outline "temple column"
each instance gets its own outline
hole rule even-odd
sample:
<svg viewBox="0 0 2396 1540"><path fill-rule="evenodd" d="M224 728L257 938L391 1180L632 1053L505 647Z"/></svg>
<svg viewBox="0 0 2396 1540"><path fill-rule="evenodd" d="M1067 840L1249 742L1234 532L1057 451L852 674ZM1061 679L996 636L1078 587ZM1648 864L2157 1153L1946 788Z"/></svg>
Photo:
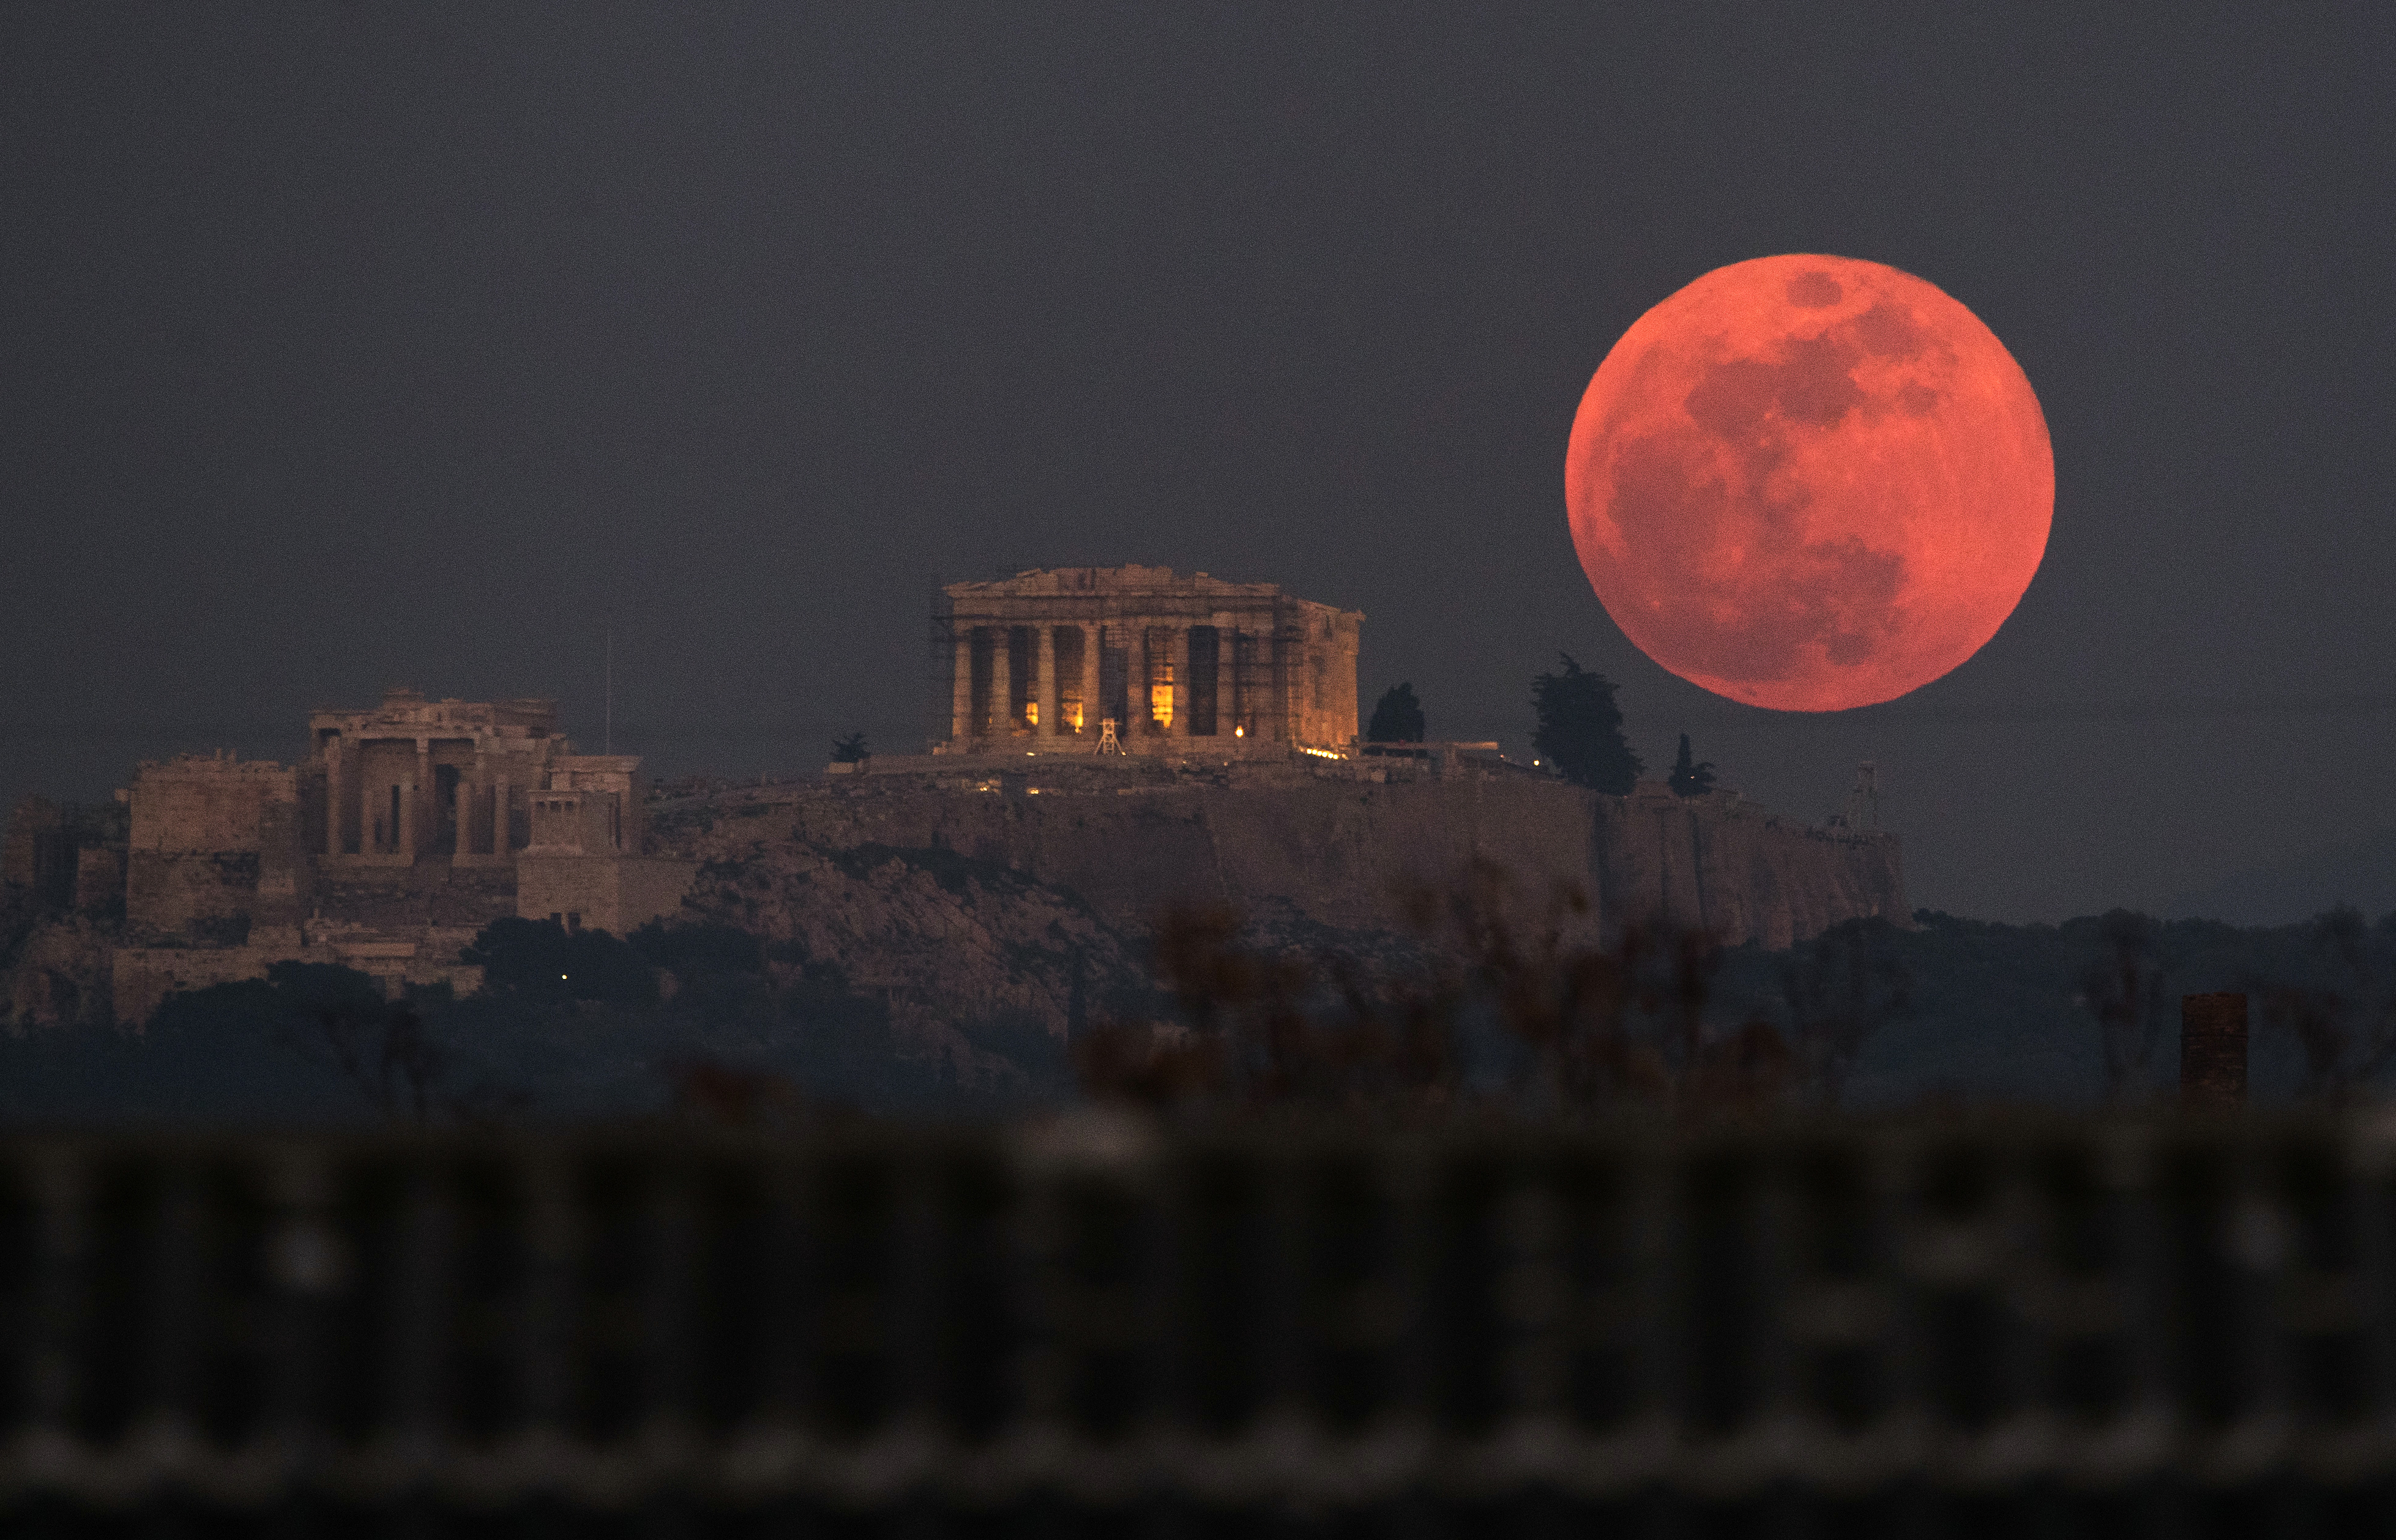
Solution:
<svg viewBox="0 0 2396 1540"><path fill-rule="evenodd" d="M953 681L952 742L960 744L974 735L977 724L970 721L972 699L972 628L954 628L954 676Z"/></svg>
<svg viewBox="0 0 2396 1540"><path fill-rule="evenodd" d="M1267 736L1276 740L1288 741L1294 738L1291 704L1291 673L1294 663L1295 646L1291 629L1276 625L1271 635L1270 684L1265 705L1272 724Z"/></svg>
<svg viewBox="0 0 2396 1540"><path fill-rule="evenodd" d="M1189 737L1191 728L1190 713L1191 692L1190 627L1177 624L1170 631L1170 664L1172 671L1172 718L1168 731L1172 737Z"/></svg>
<svg viewBox="0 0 2396 1540"><path fill-rule="evenodd" d="M1036 629L1034 698L1037 703L1039 721L1035 727L1036 736L1055 736L1061 728L1057 672L1054 625L1044 625Z"/></svg>
<svg viewBox="0 0 2396 1540"><path fill-rule="evenodd" d="M1218 733L1225 737L1243 737L1245 681L1241 664L1241 634L1234 625L1218 628Z"/></svg>
<svg viewBox="0 0 2396 1540"><path fill-rule="evenodd" d="M1132 640L1127 658L1126 703L1129 720L1118 728L1127 739L1135 730L1144 737L1154 730L1154 687L1158 663L1154 629L1142 617L1126 628Z"/></svg>
<svg viewBox="0 0 2396 1540"><path fill-rule="evenodd" d="M1099 694L1104 628L1097 623L1084 628L1085 645L1082 653L1084 736L1095 742L1104 712Z"/></svg>
<svg viewBox="0 0 2396 1540"><path fill-rule="evenodd" d="M417 821L417 785L411 781L398 787L398 828L393 831L393 852L412 856Z"/></svg>
<svg viewBox="0 0 2396 1540"><path fill-rule="evenodd" d="M1024 725L1013 708L1013 627L1007 624L993 627L991 714L992 720L991 733L993 737L1011 735Z"/></svg>
<svg viewBox="0 0 2396 1540"><path fill-rule="evenodd" d="M452 859L471 854L471 833L473 801L473 786L462 777L455 789L453 795L456 834Z"/></svg>
<svg viewBox="0 0 2396 1540"><path fill-rule="evenodd" d="M503 777L494 780L492 788L492 830L491 852L494 856L507 856L511 848L510 784Z"/></svg>
<svg viewBox="0 0 2396 1540"><path fill-rule="evenodd" d="M433 805L433 780L430 757L429 738L419 737L416 740L418 776L406 797L414 837L404 846L411 862L421 858L437 830L437 811Z"/></svg>
<svg viewBox="0 0 2396 1540"><path fill-rule="evenodd" d="M326 743L326 826L324 854L329 857L342 855L343 760L341 737L338 734Z"/></svg>
<svg viewBox="0 0 2396 1540"><path fill-rule="evenodd" d="M461 856L484 853L471 836L470 811L486 805L490 768L485 741L478 737L473 742L474 757L471 771L461 777L460 794L467 801L461 802L457 854Z"/></svg>

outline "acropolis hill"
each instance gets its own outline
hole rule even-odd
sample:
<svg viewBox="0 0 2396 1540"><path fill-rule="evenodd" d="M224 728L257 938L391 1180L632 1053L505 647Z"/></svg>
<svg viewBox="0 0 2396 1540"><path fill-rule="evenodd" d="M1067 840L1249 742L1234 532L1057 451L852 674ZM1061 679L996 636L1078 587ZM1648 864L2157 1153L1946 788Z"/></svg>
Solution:
<svg viewBox="0 0 2396 1540"><path fill-rule="evenodd" d="M944 665L935 709L950 729L923 754L874 757L805 779L729 788L699 777L653 795L635 757L574 752L549 701L465 702L393 690L373 709L315 712L294 765L205 756L142 765L112 814L29 799L12 815L6 844L7 902L44 920L13 959L7 1004L17 1025L141 1020L169 990L259 976L278 960L337 962L399 989L438 982L469 992L481 981L459 952L488 921L510 914L625 933L650 919L712 920L758 932L887 1002L898 1024L933 1031L998 1011L1062 1028L1086 984L1133 985L1145 976L1144 936L1167 905L1231 904L1271 940L1371 955L1404 931L1403 889L1452 883L1473 861L1502 868L1530 896L1570 885L1591 900L1583 923L1599 935L1640 920L1780 948L1854 916L1906 917L1898 840L1860 819L1821 828L1784 819L1726 791L1684 798L1651 781L1619 798L1584 790L1477 744L1368 745L1357 742L1357 644L1364 616L1253 584L1132 566L1043 570L945 588L933 618Z"/></svg>
<svg viewBox="0 0 2396 1540"><path fill-rule="evenodd" d="M1001 863L1079 892L1118 924L1139 926L1167 898L1223 901L1349 930L1396 928L1396 889L1410 882L1449 882L1469 859L1494 861L1533 892L1559 880L1584 889L1604 929L1635 917L1708 930L1727 940L1785 946L1856 915L1905 919L1898 840L1873 829L1791 824L1725 791L1684 799L1653 781L1620 798L1591 792L1498 754L1493 744L1359 745L1356 664L1362 614L1285 596L1277 587L1129 566L1042 570L945 587L935 626L948 666L950 735L926 756L873 759L821 788L789 793L802 836L826 843L944 847Z"/></svg>

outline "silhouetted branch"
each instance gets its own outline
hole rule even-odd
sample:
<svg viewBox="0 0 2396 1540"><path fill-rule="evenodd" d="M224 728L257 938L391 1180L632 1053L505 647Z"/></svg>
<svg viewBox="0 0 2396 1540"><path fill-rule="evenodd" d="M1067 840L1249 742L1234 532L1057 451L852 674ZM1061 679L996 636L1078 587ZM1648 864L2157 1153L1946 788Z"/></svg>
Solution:
<svg viewBox="0 0 2396 1540"><path fill-rule="evenodd" d="M1710 1042L1705 1018L1719 951L1703 932L1629 924L1609 946L1595 944L1587 893L1561 883L1527 905L1506 872L1475 862L1450 886L1404 892L1401 908L1423 947L1417 963L1377 977L1348 957L1264 954L1244 941L1241 916L1225 907L1168 911L1156 927L1157 972L1180 1010L1178 1023L1118 1023L1096 1028L1077 1048L1077 1069L1092 1095L1165 1107L1348 1107L1414 1115L1493 1099L1519 1109L1587 1113L1633 1102L1694 1115L1759 1110L1784 1098L1792 1058L1777 1029L1760 1020Z"/></svg>

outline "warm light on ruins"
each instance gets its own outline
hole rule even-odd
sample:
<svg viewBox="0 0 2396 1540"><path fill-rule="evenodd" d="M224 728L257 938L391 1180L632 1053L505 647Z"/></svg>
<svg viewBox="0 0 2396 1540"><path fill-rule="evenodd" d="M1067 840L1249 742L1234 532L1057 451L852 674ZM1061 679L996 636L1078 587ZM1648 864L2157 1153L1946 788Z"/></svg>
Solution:
<svg viewBox="0 0 2396 1540"><path fill-rule="evenodd" d="M1355 665L1362 614L1290 597L1270 583L1243 583L1157 566L1035 569L999 579L945 584L932 618L951 662L945 683L950 730L939 752L990 752L1012 739L1075 737L1109 717L1116 723L1116 737L1089 746L1087 751L1173 752L1213 738L1219 751L1273 754L1302 745L1345 749L1356 734Z"/></svg>

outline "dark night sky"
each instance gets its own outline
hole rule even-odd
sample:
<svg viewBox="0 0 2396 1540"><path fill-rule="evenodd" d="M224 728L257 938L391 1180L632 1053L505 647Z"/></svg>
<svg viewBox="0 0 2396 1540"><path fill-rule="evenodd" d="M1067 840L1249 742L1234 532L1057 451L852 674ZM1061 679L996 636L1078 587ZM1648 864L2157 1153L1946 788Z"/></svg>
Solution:
<svg viewBox="0 0 2396 1540"><path fill-rule="evenodd" d="M2103 7L1928 7L1911 22L1850 22L1850 7L149 7L74 4L0 12L0 794L104 795L140 757L220 746L288 760L313 704L364 704L394 681L460 697L554 694L580 742L599 739L604 617L615 615L618 739L662 771L797 772L851 726L895 750L924 738L929 584L1034 565L1141 561L1257 580L1366 611L1363 692L1413 681L1439 736L1526 741L1528 678L1564 648L1620 681L1636 748L1657 764L1682 729L1750 797L1812 818L1836 805L1859 758L1880 762L1918 904L2006 920L2160 905L2241 870L2386 828L2396 745L2396 531L2390 524L2396 52L2387 7L2127 26ZM1645 662L1604 616L1573 558L1561 496L1565 433L1589 374L1633 318L1705 270L1778 251L1835 251L1915 272L1969 304L2021 361L2049 417L2059 491L2046 564L2010 623L1969 665L1895 704L1830 717L1790 717L1721 702Z"/></svg>

